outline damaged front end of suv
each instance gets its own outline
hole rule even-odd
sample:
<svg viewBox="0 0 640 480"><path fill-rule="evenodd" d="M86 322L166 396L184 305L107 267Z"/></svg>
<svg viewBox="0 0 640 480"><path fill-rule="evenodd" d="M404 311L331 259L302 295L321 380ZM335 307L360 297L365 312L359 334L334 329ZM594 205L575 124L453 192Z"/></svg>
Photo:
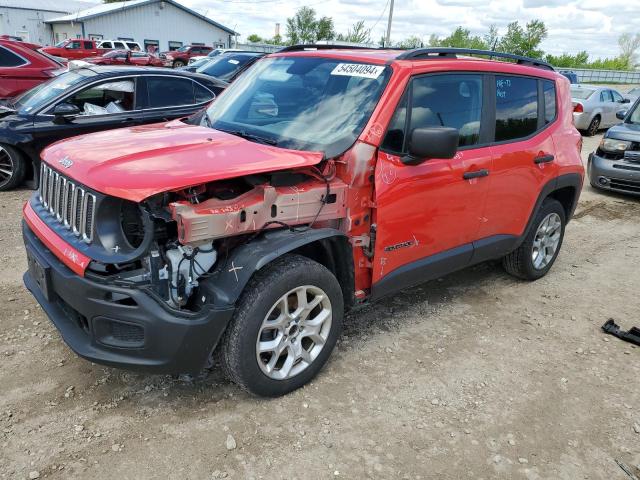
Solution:
<svg viewBox="0 0 640 480"><path fill-rule="evenodd" d="M25 206L23 230L30 265L24 281L70 345L80 355L98 363L162 373L197 373L211 361L211 354L243 300L244 289L261 269L287 252L304 252L306 257L331 259L324 263L341 282L341 296L347 305L353 301L359 282L354 280L358 268L366 270L367 236L371 231L370 203L376 148L359 139L389 78L390 67L379 66L365 76L332 75L340 62L323 58L275 57L265 59L238 81L206 111L190 119L83 136L53 145L43 152L38 191ZM320 331L313 342L300 334L304 327L292 316L285 333L300 340L300 358L319 354L326 335ZM261 368L281 371L272 354ZM329 80L334 81L336 90L328 96L320 87ZM295 89L303 89L310 97L291 100ZM302 308L302 296L285 308ZM317 303L308 307L307 315L314 314ZM355 259L352 246L362 246Z"/></svg>

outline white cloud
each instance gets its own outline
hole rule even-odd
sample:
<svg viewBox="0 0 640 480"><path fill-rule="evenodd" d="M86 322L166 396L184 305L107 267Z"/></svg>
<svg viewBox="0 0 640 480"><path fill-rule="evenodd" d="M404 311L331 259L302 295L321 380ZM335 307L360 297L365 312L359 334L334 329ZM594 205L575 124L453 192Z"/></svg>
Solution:
<svg viewBox="0 0 640 480"><path fill-rule="evenodd" d="M544 21L549 31L549 36L542 46L545 51L557 54L564 51L572 53L586 49L592 58L618 55L617 37L623 32L635 33L640 16L640 1L634 0L395 0L392 39L399 40L414 35L427 39L431 34L446 35L459 25L469 29L475 34L483 35L493 23L503 34L508 23L517 20L522 24L536 18ZM241 33L244 38L253 33L266 37L273 36L276 23L280 23L281 34L286 32L286 19L302 6L309 6L315 9L318 15L332 17L337 31L344 32L356 21L363 20L372 29L372 39L377 42L386 32L388 0L178 0L182 3Z"/></svg>

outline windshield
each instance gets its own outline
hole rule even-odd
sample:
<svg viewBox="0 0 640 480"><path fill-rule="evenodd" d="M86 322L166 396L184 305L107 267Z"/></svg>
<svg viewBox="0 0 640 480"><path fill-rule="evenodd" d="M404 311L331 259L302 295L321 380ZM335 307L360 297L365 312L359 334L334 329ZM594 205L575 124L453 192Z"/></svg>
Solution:
<svg viewBox="0 0 640 480"><path fill-rule="evenodd" d="M177 49L178 52L184 52L189 51L187 50L191 47L187 45L188 46L183 46Z"/></svg>
<svg viewBox="0 0 640 480"><path fill-rule="evenodd" d="M255 58L254 56L244 55L222 55L213 60L210 60L196 69L196 72L212 76L224 81L230 81L237 71L241 69L247 63Z"/></svg>
<svg viewBox="0 0 640 480"><path fill-rule="evenodd" d="M392 71L388 66L346 63L334 59L310 57L271 57L259 61L228 88L208 109L202 121L216 129L256 139L285 148L301 150L323 151L327 158L339 155L353 144L362 131L378 101Z"/></svg>
<svg viewBox="0 0 640 480"><path fill-rule="evenodd" d="M571 88L571 94L572 98L577 99L585 100L587 99L593 94L595 90L591 89L579 88Z"/></svg>
<svg viewBox="0 0 640 480"><path fill-rule="evenodd" d="M64 47L67 41L68 40L64 40L62 41L61 41L56 44L55 43L55 47L60 48Z"/></svg>
<svg viewBox="0 0 640 480"><path fill-rule="evenodd" d="M49 80L28 91L18 98L15 103L14 108L22 113L27 113L44 105L64 92L82 81L89 76L96 75L90 70L83 70L81 71L70 71Z"/></svg>
<svg viewBox="0 0 640 480"><path fill-rule="evenodd" d="M640 123L640 108L637 107L640 103L640 102L636 102L632 109L631 113L628 117L625 123L629 123L639 125Z"/></svg>

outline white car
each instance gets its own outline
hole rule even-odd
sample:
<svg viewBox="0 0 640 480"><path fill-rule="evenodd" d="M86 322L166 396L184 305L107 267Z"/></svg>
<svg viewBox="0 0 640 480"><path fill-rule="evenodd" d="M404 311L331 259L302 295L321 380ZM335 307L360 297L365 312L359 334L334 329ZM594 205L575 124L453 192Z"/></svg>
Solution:
<svg viewBox="0 0 640 480"><path fill-rule="evenodd" d="M102 40L97 42L97 48L107 49L139 51L143 52L145 51L141 44L137 42L125 40Z"/></svg>
<svg viewBox="0 0 640 480"><path fill-rule="evenodd" d="M580 84L570 86L573 108L573 117L575 127L587 136L594 136L600 129L610 127L619 123L616 113L624 108L622 104L629 103L629 100L624 98L617 90L607 87Z"/></svg>
<svg viewBox="0 0 640 480"><path fill-rule="evenodd" d="M216 48L211 51L208 55L204 56L194 56L189 59L188 65L192 65L196 61L204 59L210 59L219 55L223 53L230 52L241 52L245 50L231 48L227 49L220 48Z"/></svg>

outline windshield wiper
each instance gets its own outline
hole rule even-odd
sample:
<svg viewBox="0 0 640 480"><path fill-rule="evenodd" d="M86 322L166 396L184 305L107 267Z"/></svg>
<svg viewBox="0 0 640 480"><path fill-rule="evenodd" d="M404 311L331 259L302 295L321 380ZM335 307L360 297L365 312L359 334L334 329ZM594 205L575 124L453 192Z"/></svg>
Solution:
<svg viewBox="0 0 640 480"><path fill-rule="evenodd" d="M249 140L269 145L276 146L279 142L277 140L270 138L264 137L247 132L243 130L220 130L228 133Z"/></svg>

